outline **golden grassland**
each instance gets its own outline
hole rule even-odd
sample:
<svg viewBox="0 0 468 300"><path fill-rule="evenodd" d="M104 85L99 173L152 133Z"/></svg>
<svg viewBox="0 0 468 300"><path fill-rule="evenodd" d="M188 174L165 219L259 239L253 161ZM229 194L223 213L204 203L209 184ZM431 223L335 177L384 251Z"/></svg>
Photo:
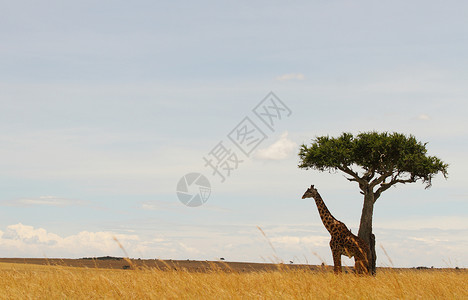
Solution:
<svg viewBox="0 0 468 300"><path fill-rule="evenodd" d="M279 268L275 271L249 272L227 272L223 271L195 272L180 270L161 270L153 268L126 270L33 265L23 264L0 263L0 299L120 299L243 299L414 299L468 299L468 270L409 270L381 269L375 277L350 274L335 275L329 271L291 270Z"/></svg>

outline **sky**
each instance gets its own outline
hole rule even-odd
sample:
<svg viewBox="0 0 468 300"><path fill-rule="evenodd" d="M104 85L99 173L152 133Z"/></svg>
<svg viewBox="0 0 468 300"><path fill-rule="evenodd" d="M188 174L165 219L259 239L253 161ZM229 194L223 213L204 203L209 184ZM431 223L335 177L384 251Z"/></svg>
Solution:
<svg viewBox="0 0 468 300"><path fill-rule="evenodd" d="M117 238L130 257L238 261L332 264L328 233L323 226L314 202L300 198L311 183L317 187L332 214L357 234L363 198L356 183L350 182L340 173L298 169L298 147L321 135L337 136L343 132L389 131L411 134L427 145L428 152L449 164L448 180L437 174L430 189L419 183L400 185L385 192L375 204L374 217L378 266L413 267L417 266L468 267L468 196L467 187L468 112L468 4L463 1L394 1L385 3L372 1L194 1L51 1L45 2L0 0L0 257L52 257L74 258L110 255L125 256L113 238ZM210 193L203 206L186 207L178 198L179 181L192 172L202 174L210 184ZM232 169L222 178L208 163L223 154ZM240 141L238 134L247 125L258 130L252 139ZM260 113L274 103L279 105L274 118ZM199 186L192 184L187 194L194 194ZM354 261L343 258L343 264L352 265Z"/></svg>

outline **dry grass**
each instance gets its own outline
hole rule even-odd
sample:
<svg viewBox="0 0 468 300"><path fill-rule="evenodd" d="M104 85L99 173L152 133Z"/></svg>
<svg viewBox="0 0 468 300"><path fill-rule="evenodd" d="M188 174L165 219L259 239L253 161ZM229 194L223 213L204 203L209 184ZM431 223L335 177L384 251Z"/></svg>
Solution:
<svg viewBox="0 0 468 300"><path fill-rule="evenodd" d="M163 271L156 269L126 270L93 269L58 266L47 266L0 263L0 299L86 299L101 298L112 299L116 298L133 299L174 299L178 298L191 299L294 299L468 299L468 272L463 270L381 270L376 277L364 277L351 274L336 275L328 272L317 272L305 270L291 270L243 273L216 271L205 273L199 273L184 271Z"/></svg>

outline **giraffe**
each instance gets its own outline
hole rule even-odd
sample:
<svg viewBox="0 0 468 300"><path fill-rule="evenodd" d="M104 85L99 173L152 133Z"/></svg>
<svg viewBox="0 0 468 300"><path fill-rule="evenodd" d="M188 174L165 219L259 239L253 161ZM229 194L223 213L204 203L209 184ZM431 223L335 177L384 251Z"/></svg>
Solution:
<svg viewBox="0 0 468 300"><path fill-rule="evenodd" d="M309 198L314 198L320 216L325 227L331 235L330 246L332 253L334 264L334 273L342 273L341 259L341 255L344 255L350 258L354 256L355 262L355 272L359 274L368 274L369 270L368 255L370 251L369 247L365 241L355 235L347 228L345 224L334 218L326 206L314 185L312 185L307 190L302 197L302 199Z"/></svg>

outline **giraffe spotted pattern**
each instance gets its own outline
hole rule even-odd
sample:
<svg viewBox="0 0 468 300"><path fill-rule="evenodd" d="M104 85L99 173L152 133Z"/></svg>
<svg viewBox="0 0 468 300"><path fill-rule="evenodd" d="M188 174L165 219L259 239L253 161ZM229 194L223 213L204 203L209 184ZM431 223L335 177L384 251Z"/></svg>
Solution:
<svg viewBox="0 0 468 300"><path fill-rule="evenodd" d="M368 274L369 270L369 263L368 259L370 251L368 244L349 230L344 223L335 219L329 211L317 190L312 184L307 190L302 197L302 199L309 198L314 198L320 216L325 227L331 235L330 246L332 252L334 263L334 270L336 274L342 272L341 259L341 255L344 255L350 258L354 256L355 262L355 272L359 274Z"/></svg>

